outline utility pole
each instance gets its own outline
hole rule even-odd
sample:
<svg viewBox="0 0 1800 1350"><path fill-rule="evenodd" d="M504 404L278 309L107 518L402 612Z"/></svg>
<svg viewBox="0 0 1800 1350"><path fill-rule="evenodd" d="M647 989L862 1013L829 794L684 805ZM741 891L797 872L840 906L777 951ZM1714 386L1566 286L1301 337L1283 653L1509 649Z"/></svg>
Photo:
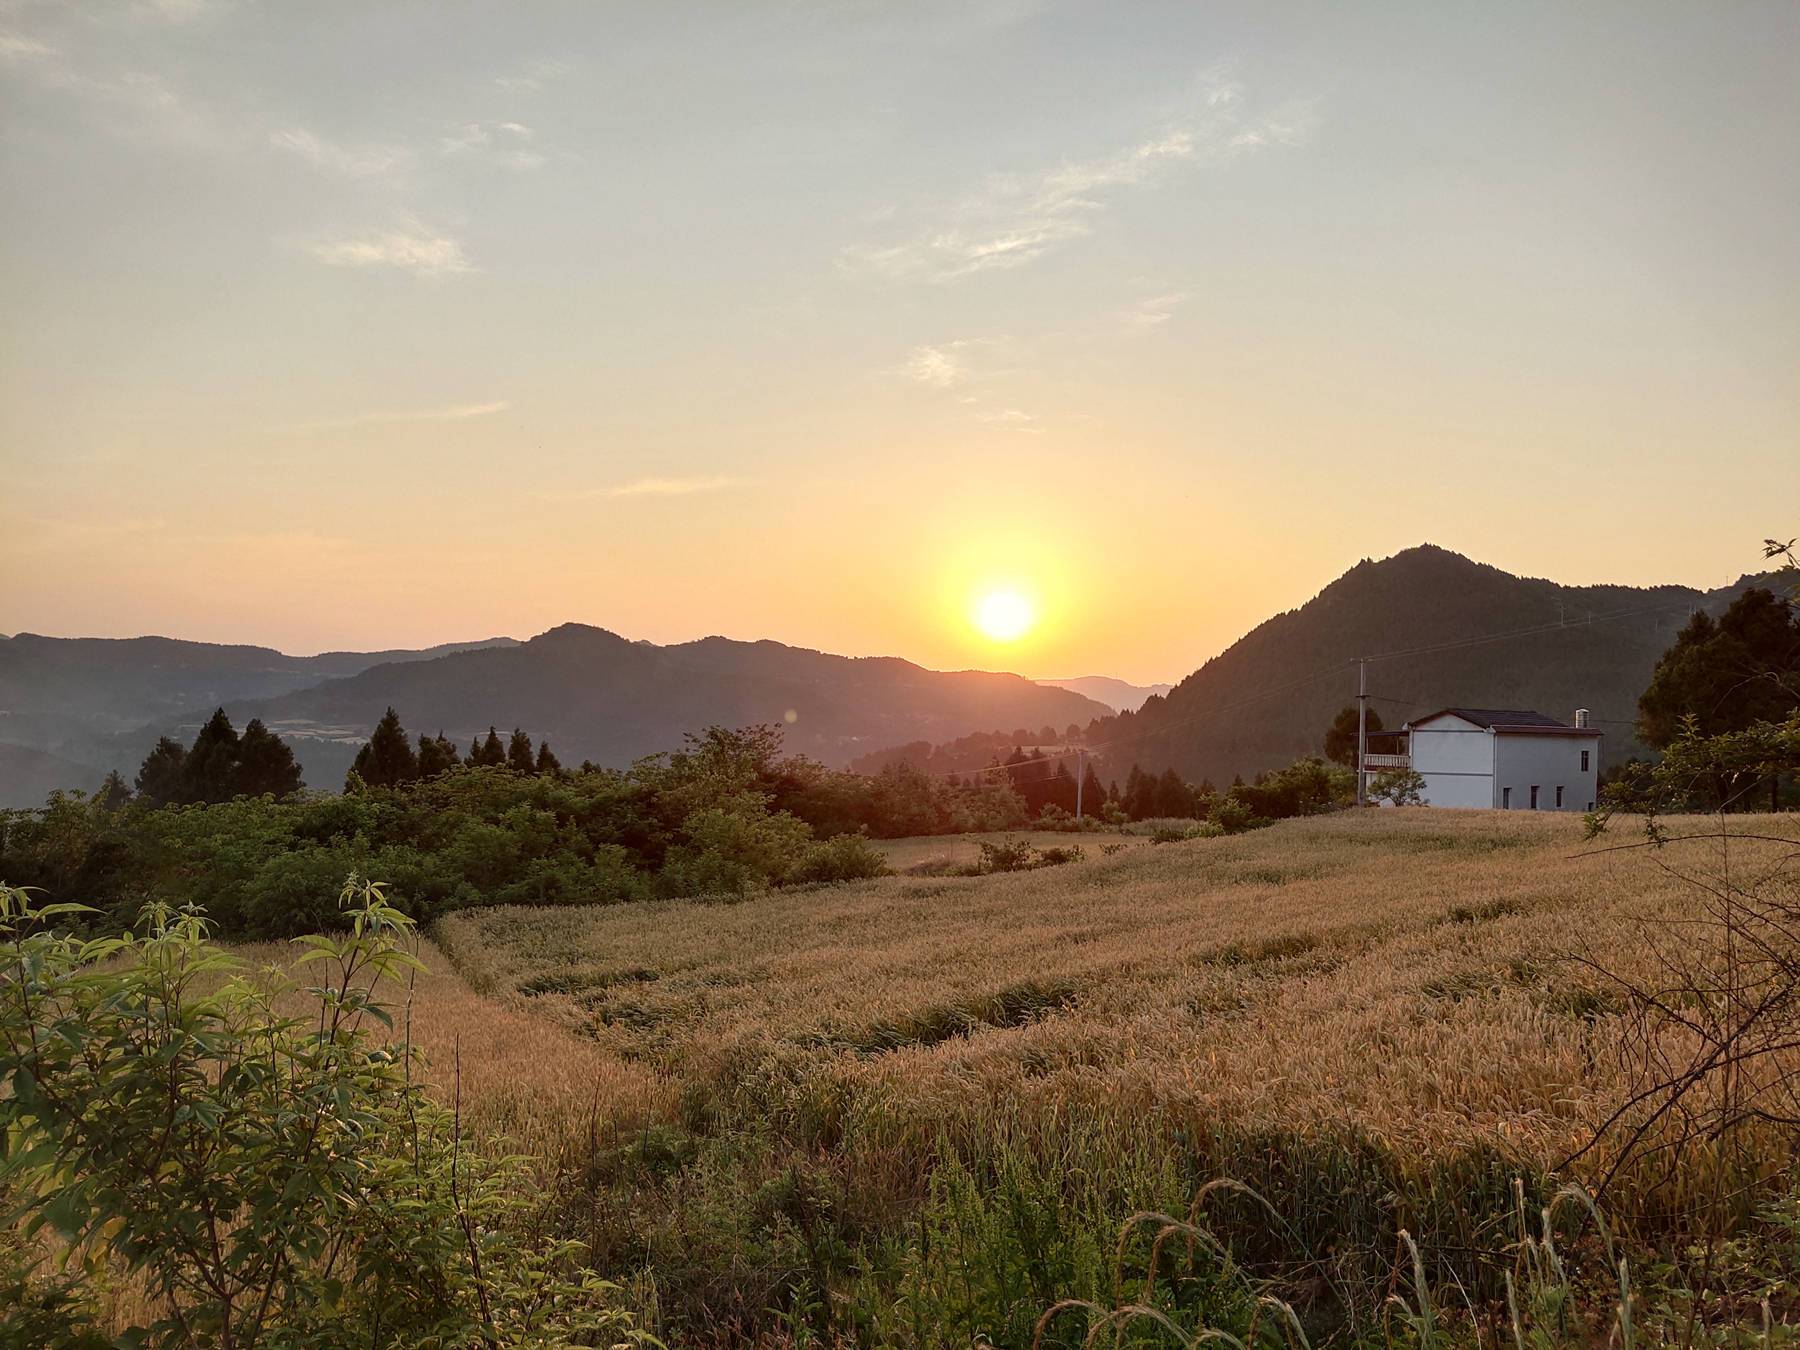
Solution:
<svg viewBox="0 0 1800 1350"><path fill-rule="evenodd" d="M1356 770L1356 803L1359 808L1366 805L1365 795L1367 727L1367 703L1366 658L1358 658L1359 671L1358 716L1358 746Z"/></svg>
<svg viewBox="0 0 1800 1350"><path fill-rule="evenodd" d="M1085 772L1085 749L1077 749L1077 768L1076 777L1077 787L1075 817L1078 823L1082 817L1082 789Z"/></svg>

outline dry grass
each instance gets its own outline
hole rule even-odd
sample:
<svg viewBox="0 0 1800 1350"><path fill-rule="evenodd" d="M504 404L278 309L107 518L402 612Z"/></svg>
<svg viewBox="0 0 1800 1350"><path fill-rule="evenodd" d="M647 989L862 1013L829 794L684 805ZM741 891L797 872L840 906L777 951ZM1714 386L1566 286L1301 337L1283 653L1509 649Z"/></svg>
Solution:
<svg viewBox="0 0 1800 1350"><path fill-rule="evenodd" d="M614 1134L634 1130L666 1106L667 1083L647 1066L627 1062L569 1030L539 1016L521 999L485 995L472 988L435 944L421 940L418 954L427 968L408 988L387 987L382 995L395 1020L395 1037L409 1040L423 1053L423 1071L430 1091L448 1106L459 1100L467 1128L473 1136L503 1134L522 1152L549 1158L568 1156L570 1151L610 1143ZM254 970L285 970L299 950L289 943L267 943L227 948ZM299 991L282 998L283 1009L295 1015L308 1014L317 1004ZM303 985L320 978L323 968L316 965L294 972Z"/></svg>
<svg viewBox="0 0 1800 1350"><path fill-rule="evenodd" d="M1630 970L1644 961L1638 920L1678 921L1692 897L1642 852L1584 853L1577 817L1417 810L1295 820L1247 836L1138 848L1047 871L980 878L898 878L722 904L670 902L597 909L491 909L454 914L441 925L451 952L479 987L510 993L587 1042L617 1071L719 1084L757 1074L858 1120L860 1136L923 1146L934 1133L1002 1117L1053 1120L1073 1108L1252 1130L1348 1129L1419 1157L1486 1148L1547 1167L1561 1158L1621 1099L1627 1079L1610 1052L1608 992L1575 956ZM1793 819L1767 818L1758 827L1794 835Z"/></svg>
<svg viewBox="0 0 1800 1350"><path fill-rule="evenodd" d="M1014 831L964 834L952 836L930 836L874 841L894 871L902 873L924 869L939 871L979 862L981 844L1023 839L1038 848L1080 846L1088 857L1108 856L1104 850L1119 852L1149 845L1149 839L1105 831L1058 832Z"/></svg>

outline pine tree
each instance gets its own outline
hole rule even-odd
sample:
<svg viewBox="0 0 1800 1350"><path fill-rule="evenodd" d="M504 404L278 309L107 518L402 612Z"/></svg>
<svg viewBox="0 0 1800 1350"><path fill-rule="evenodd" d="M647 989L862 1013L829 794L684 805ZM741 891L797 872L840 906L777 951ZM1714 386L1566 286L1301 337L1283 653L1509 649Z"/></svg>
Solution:
<svg viewBox="0 0 1800 1350"><path fill-rule="evenodd" d="M111 812L117 812L130 802L132 795L131 790L116 769L109 772L103 783L94 796L94 803L102 809Z"/></svg>
<svg viewBox="0 0 1800 1350"><path fill-rule="evenodd" d="M169 736L162 736L143 762L135 778L135 785L140 799L150 806L157 807L181 801L182 778L187 752L179 742Z"/></svg>
<svg viewBox="0 0 1800 1350"><path fill-rule="evenodd" d="M301 770L290 747L278 736L268 731L260 719L252 719L247 725L240 740L232 794L254 797L266 795L282 798L297 792L302 785Z"/></svg>
<svg viewBox="0 0 1800 1350"><path fill-rule="evenodd" d="M421 732L418 738L417 761L419 778L431 779L457 766L460 761L460 756L453 742L446 738L441 731L430 739Z"/></svg>
<svg viewBox="0 0 1800 1350"><path fill-rule="evenodd" d="M390 705L374 729L369 740L358 752L351 772L370 786L389 786L417 779L419 775L418 761L394 708Z"/></svg>
<svg viewBox="0 0 1800 1350"><path fill-rule="evenodd" d="M1158 813L1157 781L1153 776L1145 774L1134 762L1130 771L1121 804L1132 820L1148 819Z"/></svg>
<svg viewBox="0 0 1800 1350"><path fill-rule="evenodd" d="M540 775L553 775L561 771L560 762L551 750L547 740L539 744L535 764L535 772Z"/></svg>
<svg viewBox="0 0 1800 1350"><path fill-rule="evenodd" d="M505 749L494 727L490 726L487 736L471 749L468 761L471 765L486 766L500 766L506 763Z"/></svg>
<svg viewBox="0 0 1800 1350"><path fill-rule="evenodd" d="M230 800L235 791L236 771L240 748L238 735L222 708L217 709L198 734L184 761L181 777L179 801L189 803L217 803Z"/></svg>
<svg viewBox="0 0 1800 1350"><path fill-rule="evenodd" d="M523 774L531 774L536 771L530 738L520 729L516 727L509 738L506 758L507 766L514 771Z"/></svg>
<svg viewBox="0 0 1800 1350"><path fill-rule="evenodd" d="M1189 818L1194 815L1194 792L1172 767L1165 771L1156 784L1157 814L1168 817Z"/></svg>

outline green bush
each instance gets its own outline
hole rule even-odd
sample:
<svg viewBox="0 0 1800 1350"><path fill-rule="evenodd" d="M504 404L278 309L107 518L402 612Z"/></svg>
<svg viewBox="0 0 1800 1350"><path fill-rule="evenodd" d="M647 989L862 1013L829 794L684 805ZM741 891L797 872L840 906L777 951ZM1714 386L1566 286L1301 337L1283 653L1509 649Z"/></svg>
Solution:
<svg viewBox="0 0 1800 1350"><path fill-rule="evenodd" d="M5 1332L36 1344L257 1347L557 1346L640 1338L617 1307L614 1289L580 1266L580 1246L532 1238L536 1191L520 1173L521 1163L470 1151L457 1135L455 1118L422 1095L407 1046L384 1043L374 1030L393 1026L376 990L419 967L407 944L412 922L385 900L380 886L353 880L341 890L343 935L305 937L299 963L324 966L312 1017L279 1015L275 981L249 982L238 964L211 944L200 912L147 909L141 935L81 940L64 930L76 907L34 903L26 890L0 886L0 1068L0 1192L7 1205L0 1217L0 1287L12 1308ZM101 1277L138 1282L154 1312L112 1341L101 1338L91 1288ZM79 1277L59 1276L45 1250L57 1246Z"/></svg>
<svg viewBox="0 0 1800 1350"><path fill-rule="evenodd" d="M883 876L890 872L884 855L864 834L842 834L830 839L810 843L785 878L791 883L831 883Z"/></svg>

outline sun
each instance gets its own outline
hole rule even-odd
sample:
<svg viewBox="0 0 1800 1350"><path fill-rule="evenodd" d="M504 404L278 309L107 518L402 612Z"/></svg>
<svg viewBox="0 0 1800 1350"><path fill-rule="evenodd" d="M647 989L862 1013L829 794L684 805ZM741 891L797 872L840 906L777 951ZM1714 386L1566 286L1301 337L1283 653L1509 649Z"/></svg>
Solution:
<svg viewBox="0 0 1800 1350"><path fill-rule="evenodd" d="M997 589L981 594L976 603L973 616L976 627L989 639L999 642L1012 642L1024 636L1033 627L1037 616L1032 602L1019 591L1011 589Z"/></svg>

